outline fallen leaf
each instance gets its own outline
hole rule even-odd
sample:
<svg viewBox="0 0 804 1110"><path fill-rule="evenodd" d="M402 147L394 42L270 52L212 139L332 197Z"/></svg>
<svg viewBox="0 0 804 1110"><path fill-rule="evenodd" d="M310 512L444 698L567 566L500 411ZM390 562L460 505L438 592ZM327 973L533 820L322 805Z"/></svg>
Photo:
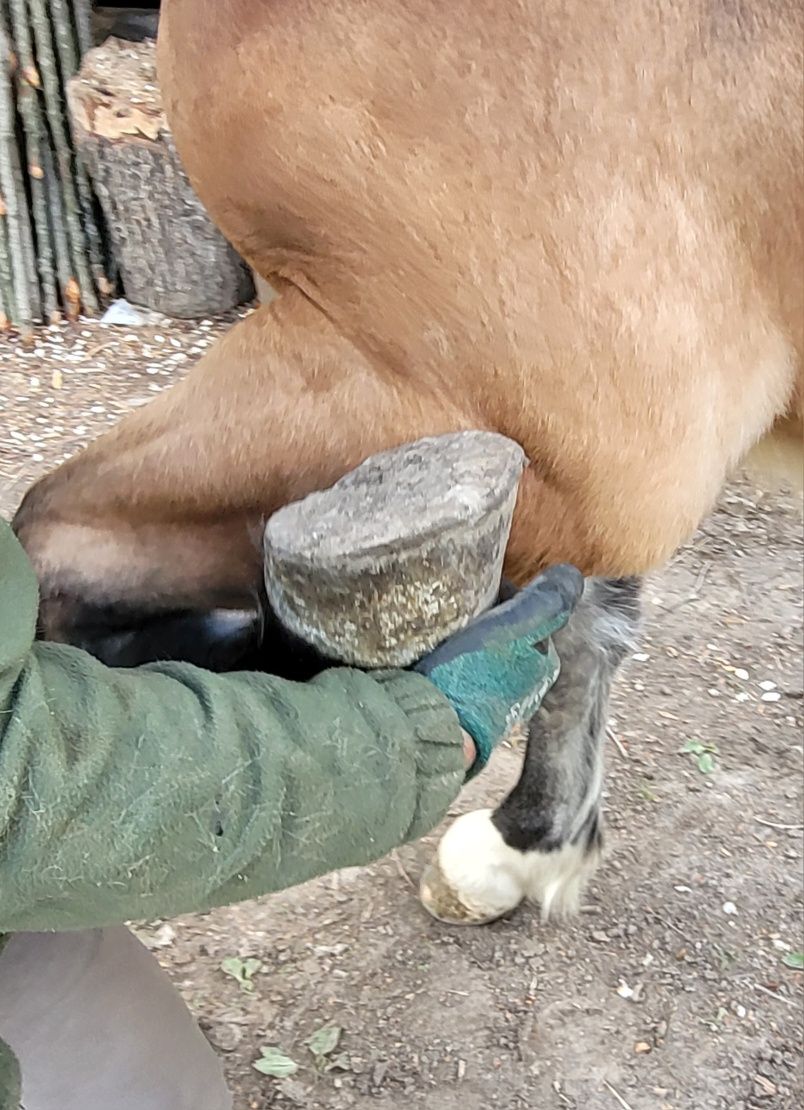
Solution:
<svg viewBox="0 0 804 1110"><path fill-rule="evenodd" d="M129 107L122 116L117 108L110 108L99 104L94 111L93 123L95 132L110 140L115 140L127 135L139 135L151 140L157 139L164 124L161 113Z"/></svg>
<svg viewBox="0 0 804 1110"><path fill-rule="evenodd" d="M223 972L237 981L244 992L249 993L253 992L254 986L252 979L255 974L260 971L263 965L261 960L251 957L244 959L237 957L227 957L221 963L220 967Z"/></svg>
<svg viewBox="0 0 804 1110"><path fill-rule="evenodd" d="M796 970L804 970L804 952L787 952L782 957L782 963L789 968Z"/></svg>
<svg viewBox="0 0 804 1110"><path fill-rule="evenodd" d="M343 1030L340 1026L333 1025L320 1028L311 1035L305 1043L313 1055L318 1059L324 1058L333 1052L341 1038Z"/></svg>
<svg viewBox="0 0 804 1110"><path fill-rule="evenodd" d="M709 774L714 770L715 766L714 760L712 754L706 750L697 758L697 765L700 772L704 774Z"/></svg>
<svg viewBox="0 0 804 1110"><path fill-rule="evenodd" d="M154 948L162 948L172 945L176 938L176 931L170 923L165 922L153 933L150 939L149 947Z"/></svg>
<svg viewBox="0 0 804 1110"><path fill-rule="evenodd" d="M261 1057L252 1064L253 1068L262 1074L278 1078L283 1078L294 1075L298 1070L298 1065L289 1057L274 1047L261 1047Z"/></svg>
<svg viewBox="0 0 804 1110"><path fill-rule="evenodd" d="M681 754L690 754L696 757L696 763L698 768L701 773L706 774L710 773L714 770L715 766L714 756L717 752L717 748L713 745L705 744L699 740L695 739L688 739L680 750Z"/></svg>

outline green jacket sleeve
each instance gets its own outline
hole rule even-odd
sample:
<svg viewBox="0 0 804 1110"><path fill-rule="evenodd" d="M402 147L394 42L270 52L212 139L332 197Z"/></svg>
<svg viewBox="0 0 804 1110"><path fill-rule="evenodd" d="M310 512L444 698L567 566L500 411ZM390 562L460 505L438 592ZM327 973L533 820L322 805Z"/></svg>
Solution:
<svg viewBox="0 0 804 1110"><path fill-rule="evenodd" d="M78 928L198 911L288 887L333 869L365 863L430 830L441 819L464 781L462 737L454 711L432 684L421 675L394 672L372 677L358 671L334 669L303 685L255 674L214 675L184 664L160 664L128 671L107 668L86 654L68 646L33 642L38 590L30 565L9 528L0 520L0 932Z"/></svg>

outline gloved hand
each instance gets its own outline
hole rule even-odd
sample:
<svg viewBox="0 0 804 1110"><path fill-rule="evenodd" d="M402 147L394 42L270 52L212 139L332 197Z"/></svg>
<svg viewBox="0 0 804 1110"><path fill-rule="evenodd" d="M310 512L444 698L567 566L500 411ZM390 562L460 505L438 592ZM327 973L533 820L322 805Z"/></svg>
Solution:
<svg viewBox="0 0 804 1110"><path fill-rule="evenodd" d="M462 632L452 636L412 668L432 681L455 708L461 725L474 741L477 749L477 759L468 777L472 777L487 763L494 748L516 724L531 717L558 676L560 664L550 636L567 623L582 593L584 577L573 566L561 565L548 569L527 586L476 620ZM505 588L503 595L511 593L510 588Z"/></svg>

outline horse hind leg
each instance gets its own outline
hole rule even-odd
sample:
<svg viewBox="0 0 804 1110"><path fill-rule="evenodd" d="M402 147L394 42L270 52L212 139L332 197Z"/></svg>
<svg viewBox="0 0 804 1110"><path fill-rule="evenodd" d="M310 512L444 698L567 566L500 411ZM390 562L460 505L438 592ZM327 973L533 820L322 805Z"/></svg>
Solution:
<svg viewBox="0 0 804 1110"><path fill-rule="evenodd" d="M633 643L640 622L640 579L610 579L588 579L582 599L567 626L554 637L561 661L561 674L529 725L526 755L520 780L497 810L478 810L459 817L445 834L421 883L421 900L434 917L451 924L483 924L503 916L528 897L540 904L543 919L575 911L586 883L600 859L602 844L600 804L603 780L603 754L610 689L617 670Z"/></svg>

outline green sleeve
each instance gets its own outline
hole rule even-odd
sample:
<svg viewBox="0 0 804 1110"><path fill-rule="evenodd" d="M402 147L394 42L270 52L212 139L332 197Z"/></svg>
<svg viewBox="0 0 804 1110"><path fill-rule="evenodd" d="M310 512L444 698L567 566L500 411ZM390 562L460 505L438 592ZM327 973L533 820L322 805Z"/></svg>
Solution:
<svg viewBox="0 0 804 1110"><path fill-rule="evenodd" d="M21 1110L22 1106L21 1099L21 1080L18 1061L7 1045L0 1039L0 1110Z"/></svg>
<svg viewBox="0 0 804 1110"><path fill-rule="evenodd" d="M465 780L461 731L448 701L421 675L397 672L372 677L356 670L332 670L303 685L255 674L215 675L184 664L161 664L135 670L111 670L78 649L33 641L38 592L28 561L7 526L0 521L0 931L80 928L203 910L285 888L334 869L367 862L430 830L443 816Z"/></svg>

